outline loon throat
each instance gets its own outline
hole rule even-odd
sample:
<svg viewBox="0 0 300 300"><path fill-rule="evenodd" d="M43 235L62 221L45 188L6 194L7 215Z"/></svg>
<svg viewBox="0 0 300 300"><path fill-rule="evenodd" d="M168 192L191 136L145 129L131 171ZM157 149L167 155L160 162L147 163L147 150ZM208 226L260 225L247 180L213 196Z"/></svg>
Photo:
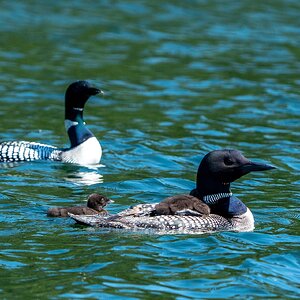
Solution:
<svg viewBox="0 0 300 300"><path fill-rule="evenodd" d="M65 120L65 127L69 137L71 145L71 148L74 148L88 140L90 138L94 137L93 133L85 126L85 122L80 122L68 120Z"/></svg>
<svg viewBox="0 0 300 300"><path fill-rule="evenodd" d="M65 128L68 133L68 130L73 126L75 126L79 124L80 123L76 121L72 121L67 119L65 121ZM86 125L85 121L84 123L83 121L83 125Z"/></svg>
<svg viewBox="0 0 300 300"><path fill-rule="evenodd" d="M66 107L65 110L65 120L76 121L83 122L83 114L84 108L74 107Z"/></svg>
<svg viewBox="0 0 300 300"><path fill-rule="evenodd" d="M217 204L220 199L225 198L231 197L233 195L232 192L227 192L229 193L221 193L209 195L204 196L203 199L203 200L206 204L211 205Z"/></svg>

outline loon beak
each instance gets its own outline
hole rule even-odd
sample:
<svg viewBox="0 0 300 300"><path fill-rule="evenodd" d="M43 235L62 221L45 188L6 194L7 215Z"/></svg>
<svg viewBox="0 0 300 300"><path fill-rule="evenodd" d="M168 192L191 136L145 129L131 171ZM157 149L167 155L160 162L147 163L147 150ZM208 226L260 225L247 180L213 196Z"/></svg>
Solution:
<svg viewBox="0 0 300 300"><path fill-rule="evenodd" d="M97 88L90 87L89 90L89 94L92 95L96 95L100 93L102 95L104 95L104 92L101 90Z"/></svg>
<svg viewBox="0 0 300 300"><path fill-rule="evenodd" d="M115 201L111 199L110 198L107 202L107 204L114 203Z"/></svg>
<svg viewBox="0 0 300 300"><path fill-rule="evenodd" d="M247 173L255 171L264 171L274 169L276 169L276 167L272 166L267 164L259 163L248 161L247 163L239 167L245 173Z"/></svg>

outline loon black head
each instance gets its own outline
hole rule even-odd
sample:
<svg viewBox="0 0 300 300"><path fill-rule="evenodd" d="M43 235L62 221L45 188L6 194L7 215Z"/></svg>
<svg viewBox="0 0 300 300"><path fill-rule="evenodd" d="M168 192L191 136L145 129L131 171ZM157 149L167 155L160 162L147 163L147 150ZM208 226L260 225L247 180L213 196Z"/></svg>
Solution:
<svg viewBox="0 0 300 300"><path fill-rule="evenodd" d="M196 193L198 197L203 198L202 196L225 193L230 193L230 183L247 174L254 171L261 171L273 169L276 167L265 164L253 162L249 160L238 151L225 149L226 150L218 150L212 151L205 155L199 166L197 174Z"/></svg>
<svg viewBox="0 0 300 300"><path fill-rule="evenodd" d="M100 194L94 193L90 195L89 195L88 199L87 204L88 207L94 209L98 211L101 211L103 207L104 207L108 204L113 202L114 201Z"/></svg>
<svg viewBox="0 0 300 300"><path fill-rule="evenodd" d="M82 118L83 110L84 106L87 101L91 96L96 95L103 92L99 89L91 86L89 82L85 81L76 81L69 85L69 86L66 91L65 96L65 119L67 119L73 121L80 121Z"/></svg>

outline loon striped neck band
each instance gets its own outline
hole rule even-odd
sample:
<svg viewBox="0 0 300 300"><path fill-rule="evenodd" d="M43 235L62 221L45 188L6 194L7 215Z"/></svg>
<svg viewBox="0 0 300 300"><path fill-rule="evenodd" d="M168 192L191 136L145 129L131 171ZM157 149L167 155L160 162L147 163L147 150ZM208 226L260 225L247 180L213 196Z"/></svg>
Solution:
<svg viewBox="0 0 300 300"><path fill-rule="evenodd" d="M70 121L72 120L65 119L65 125L66 131L68 131L70 127L75 126L79 124L79 122L75 121ZM87 123L83 122L84 125Z"/></svg>
<svg viewBox="0 0 300 300"><path fill-rule="evenodd" d="M207 195L203 197L203 201L207 204L216 204L218 201L219 200L223 198L231 197L233 195L232 192L228 192L230 193L221 193L209 195Z"/></svg>

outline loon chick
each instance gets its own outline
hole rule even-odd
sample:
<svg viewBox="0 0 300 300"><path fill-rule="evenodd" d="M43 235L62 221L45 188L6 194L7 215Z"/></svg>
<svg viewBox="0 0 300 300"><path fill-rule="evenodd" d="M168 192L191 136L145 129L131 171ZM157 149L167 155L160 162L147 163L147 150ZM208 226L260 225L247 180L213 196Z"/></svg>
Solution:
<svg viewBox="0 0 300 300"><path fill-rule="evenodd" d="M202 216L190 214L183 215L173 214L157 214L156 209L160 207L162 203L146 204L142 204L136 205L117 214L106 217L96 216L79 216L70 215L73 219L82 224L93 226L119 228L135 230L138 229L152 229L159 232L170 233L200 233L225 230L240 231L250 231L254 229L254 220L251 211L247 208L243 202L233 195L230 189L230 183L236 180L242 176L254 171L262 171L276 168L266 164L252 162L243 156L239 151L226 149L212 151L205 155L200 164L198 169L196 183L196 188L189 193L193 198L185 197L186 201L192 200L196 197L201 205L207 205L210 212L208 215L202 212ZM173 198L174 201L167 198L164 203L174 204L178 198ZM193 207L192 211L196 211Z"/></svg>
<svg viewBox="0 0 300 300"><path fill-rule="evenodd" d="M195 197L191 195L181 194L183 195L177 195L169 197L165 199L161 202L155 205L155 209L152 214L153 216L156 215L199 215L197 216L206 215L210 215L210 207L206 204Z"/></svg>
<svg viewBox="0 0 300 300"><path fill-rule="evenodd" d="M68 213L71 213L77 215L93 215L98 214L107 215L107 210L103 209L105 206L113 201L102 195L100 194L94 193L88 196L87 206L62 207L57 207L51 208L47 211L47 215L53 217L68 217Z"/></svg>
<svg viewBox="0 0 300 300"><path fill-rule="evenodd" d="M65 127L69 137L71 146L66 149L60 149L56 147L35 142L19 141L10 141L0 143L0 162L14 162L40 160L49 160L60 161L85 165L99 163L102 155L102 149L100 143L89 129L85 125L83 118L83 114L84 106L90 97L103 92L100 90L91 86L87 81L76 81L69 85L65 94Z"/></svg>

